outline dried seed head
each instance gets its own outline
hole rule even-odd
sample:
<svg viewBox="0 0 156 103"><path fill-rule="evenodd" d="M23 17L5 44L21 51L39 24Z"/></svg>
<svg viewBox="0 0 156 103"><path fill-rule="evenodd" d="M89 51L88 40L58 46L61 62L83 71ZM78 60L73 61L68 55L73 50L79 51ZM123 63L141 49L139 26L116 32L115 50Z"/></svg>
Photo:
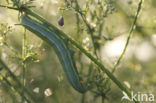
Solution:
<svg viewBox="0 0 156 103"><path fill-rule="evenodd" d="M61 16L58 22L59 26L63 26L64 24L64 20L63 16Z"/></svg>

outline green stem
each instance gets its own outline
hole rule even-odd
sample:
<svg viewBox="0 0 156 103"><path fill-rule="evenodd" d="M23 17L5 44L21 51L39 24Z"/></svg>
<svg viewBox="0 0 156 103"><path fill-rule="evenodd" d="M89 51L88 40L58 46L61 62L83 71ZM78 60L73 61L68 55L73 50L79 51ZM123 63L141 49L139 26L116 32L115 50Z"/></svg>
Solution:
<svg viewBox="0 0 156 103"><path fill-rule="evenodd" d="M117 61L112 71L113 74L117 68L117 67L120 63L120 62L124 55L126 51L131 37L136 24L138 16L141 10L142 6L143 0L139 0L141 1L139 2L137 11L132 25L127 39L124 49L121 55Z"/></svg>
<svg viewBox="0 0 156 103"><path fill-rule="evenodd" d="M27 46L26 41L26 30L24 27L24 33L23 40L23 44L22 55L23 59L22 64L22 90L21 95L22 93L22 99L21 97L22 102L20 103L24 103L24 94L25 88L24 90L25 86L25 73L26 65L25 61L26 55L26 44Z"/></svg>
<svg viewBox="0 0 156 103"><path fill-rule="evenodd" d="M21 87L22 87L22 84L19 80L10 69L3 61L3 60L0 59L0 63L7 72L8 72L11 77L17 84L18 85ZM33 95L28 91L29 90L25 88L25 91L32 100L37 103L37 101Z"/></svg>
<svg viewBox="0 0 156 103"><path fill-rule="evenodd" d="M81 103L85 103L85 94L82 94L82 96Z"/></svg>
<svg viewBox="0 0 156 103"><path fill-rule="evenodd" d="M3 5L0 4L0 7L7 8L8 9L19 10L18 8L11 7Z"/></svg>
<svg viewBox="0 0 156 103"><path fill-rule="evenodd" d="M82 11L79 5L77 0L75 0L76 5L76 9L74 9L75 11L79 13L83 21L87 27L90 35L91 37L92 42L94 49L94 53L98 59L98 56L96 50L95 42L93 34L93 31L91 27L87 21L85 17L81 11Z"/></svg>
<svg viewBox="0 0 156 103"><path fill-rule="evenodd" d="M101 99L102 97L102 103L104 103L104 97L102 95Z"/></svg>
<svg viewBox="0 0 156 103"><path fill-rule="evenodd" d="M26 103L31 103L25 96L21 95L21 94L14 85L13 86L11 82L9 82L9 80L7 78L0 73L0 78L3 80L9 85L11 89L15 90L20 96L24 96L22 97L28 102Z"/></svg>
<svg viewBox="0 0 156 103"><path fill-rule="evenodd" d="M77 38L78 42L80 37L81 37L80 32L81 32L80 27L80 19L78 13L75 14L76 18L77 30ZM78 59L80 64L80 73L82 73L84 68L83 69L83 64L81 60L81 52L79 50L79 55ZM81 103L85 103L85 94L82 94L81 101Z"/></svg>

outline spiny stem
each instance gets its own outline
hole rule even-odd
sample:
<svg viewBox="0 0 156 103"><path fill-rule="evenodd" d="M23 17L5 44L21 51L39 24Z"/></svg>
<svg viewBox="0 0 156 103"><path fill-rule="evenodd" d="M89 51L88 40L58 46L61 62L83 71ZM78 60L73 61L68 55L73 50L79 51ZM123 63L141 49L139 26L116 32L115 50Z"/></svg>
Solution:
<svg viewBox="0 0 156 103"><path fill-rule="evenodd" d="M126 51L131 37L136 24L138 16L141 10L142 6L143 0L139 0L141 1L139 2L137 11L132 25L127 39L124 49L121 55L117 61L112 71L112 73L114 73L117 67L120 63L120 62L124 55Z"/></svg>

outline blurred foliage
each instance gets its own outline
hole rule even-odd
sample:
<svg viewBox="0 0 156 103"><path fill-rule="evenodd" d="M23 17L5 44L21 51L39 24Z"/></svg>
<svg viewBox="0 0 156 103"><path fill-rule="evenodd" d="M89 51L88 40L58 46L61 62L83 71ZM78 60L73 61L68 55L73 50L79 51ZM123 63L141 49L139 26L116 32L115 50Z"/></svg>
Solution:
<svg viewBox="0 0 156 103"><path fill-rule="evenodd" d="M139 0L78 0L77 4L75 0L29 0L34 2L30 5L36 6L31 9L41 15L56 26L71 36L75 40L100 60L111 71L114 65L121 54L125 44L131 26L133 22ZM84 95L80 94L71 87L66 78L62 69L62 67L52 47L30 32L26 31L27 40L26 70L25 79L26 84L25 86L37 103L99 103L103 100L107 103L121 103L122 93L114 84L108 80L107 76L98 69L90 60L74 47L70 46L75 52L74 57L82 79L87 85L90 90ZM126 84L130 85L130 90L137 92L148 93L152 93L156 95L156 74L155 76L156 68L156 17L156 0L145 0L140 14L127 50L125 55L115 73L117 78L126 85ZM21 81L22 75L22 43L24 32L23 27L14 24L19 24L19 17L18 19L19 12L0 7L0 52L1 58L18 79ZM16 91L11 89L1 78L0 80L0 103L16 103L21 101L20 96ZM2 74L19 90L21 88L6 70L5 70L1 64L0 73ZM12 6L12 2L8 0L1 0L0 4ZM58 22L60 17L63 17L64 21L64 25L59 27ZM122 103L129 103L126 100ZM32 99L28 94L26 96Z"/></svg>

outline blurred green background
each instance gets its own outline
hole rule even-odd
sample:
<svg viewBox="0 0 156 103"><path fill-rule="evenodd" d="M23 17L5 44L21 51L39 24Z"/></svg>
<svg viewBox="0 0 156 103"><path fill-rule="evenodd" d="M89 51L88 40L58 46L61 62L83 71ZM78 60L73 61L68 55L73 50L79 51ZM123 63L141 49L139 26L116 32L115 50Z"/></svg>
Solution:
<svg viewBox="0 0 156 103"><path fill-rule="evenodd" d="M137 23L125 55L115 73L116 77L127 86L130 86L131 90L135 92L148 93L152 93L156 95L156 52L156 0L144 0L143 7L138 18ZM26 87L33 95L37 99L38 103L82 103L83 96L72 88L68 82L65 76L61 65L52 47L48 44L43 41L31 32L27 31L26 30L28 46L31 48L32 52L36 53L35 58L40 62L35 62L29 61L27 65L26 72ZM132 25L137 8L138 0L105 0L107 1L111 1L113 9L112 13L110 13L103 20L104 24L103 25L102 36L109 39L102 39L98 53L101 57L101 61L105 66L111 70L117 60L121 54L125 44L131 25ZM78 33L77 32L77 20L75 11L71 9L64 10L60 10L60 8L66 8L65 0L35 0L33 3L36 7L32 9L37 13L43 16L47 20L55 25L63 31L70 35L73 39L80 43L83 47L87 49L91 52L93 47L91 43L90 37L86 31L86 27L82 20L80 20L80 28L84 30ZM4 8L0 8L0 24L6 24L12 26L12 30L7 36L7 42L9 46L22 55L22 43L24 31L24 27L13 25L19 23L18 12ZM2 43L0 49L1 57L14 74L21 80L21 61L5 46ZM2 80L0 80L0 103L16 103L20 101L20 96L16 92L11 90L9 86ZM112 82L111 85L111 89L107 95L108 99L109 100L105 100L105 103L130 103L127 101L121 101L122 93L118 87ZM79 71L83 64L83 72L87 72L88 69L91 62L87 57L82 54L79 59L80 51L72 46L70 47L75 51L74 58ZM92 92L87 92L85 96L85 103L101 103L101 99L99 96L95 100L95 96ZM94 27L96 33L97 27L94 21L89 19L93 17L88 14L87 18L90 24ZM64 17L64 26L60 27L57 23L61 15ZM85 8L86 1L82 0L77 0L81 6L81 8ZM10 81L14 83L5 70L1 70L1 73L5 75ZM92 4L88 7L91 10L97 9L96 5ZM0 3L2 4L6 4L5 0L1 0ZM6 30L1 27L1 31Z"/></svg>

